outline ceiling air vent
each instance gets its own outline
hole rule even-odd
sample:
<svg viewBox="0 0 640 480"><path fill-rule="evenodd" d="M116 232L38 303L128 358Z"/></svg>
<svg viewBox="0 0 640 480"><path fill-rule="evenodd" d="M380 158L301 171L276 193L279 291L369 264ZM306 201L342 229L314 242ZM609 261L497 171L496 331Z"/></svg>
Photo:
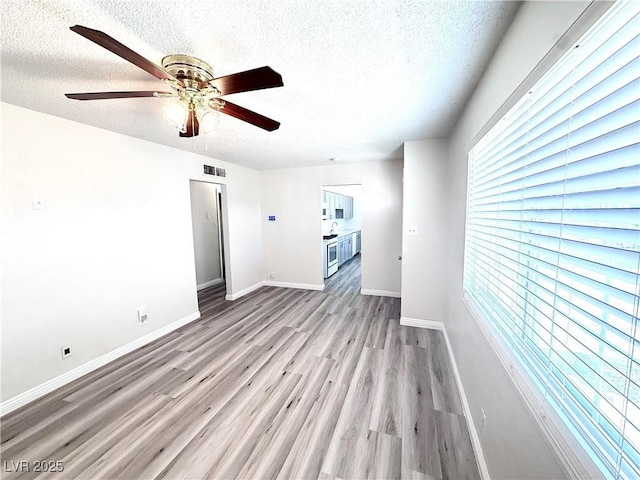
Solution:
<svg viewBox="0 0 640 480"><path fill-rule="evenodd" d="M221 177L226 177L226 170L223 168L216 167L208 165L203 165L204 169L204 174L216 176Z"/></svg>

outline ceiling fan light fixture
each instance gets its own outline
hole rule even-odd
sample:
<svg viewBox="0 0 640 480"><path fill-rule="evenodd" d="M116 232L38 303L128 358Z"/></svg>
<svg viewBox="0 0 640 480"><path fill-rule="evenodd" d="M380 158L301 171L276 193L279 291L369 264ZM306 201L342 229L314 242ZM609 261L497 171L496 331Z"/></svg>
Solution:
<svg viewBox="0 0 640 480"><path fill-rule="evenodd" d="M121 98L154 97L177 97L177 101L162 107L162 115L169 124L178 130L180 137L193 137L198 136L202 122L204 133L210 132L217 124L218 111L268 131L279 129L280 123L276 121L240 106L219 98L223 95L284 86L281 75L269 67L265 66L216 78L211 66L202 60L189 55L179 54L164 56L161 67L150 61L103 32L75 24L71 30L128 61L170 86L173 91L140 91L83 93L65 94L69 98L77 100L91 100Z"/></svg>
<svg viewBox="0 0 640 480"><path fill-rule="evenodd" d="M187 130L186 124L188 115L188 106L179 100L170 103L162 107L162 114L167 123L179 131L183 133Z"/></svg>
<svg viewBox="0 0 640 480"><path fill-rule="evenodd" d="M200 107L197 111L197 116L199 120L200 124L201 131L205 134L209 133L217 127L219 120L219 113L210 109L206 107Z"/></svg>

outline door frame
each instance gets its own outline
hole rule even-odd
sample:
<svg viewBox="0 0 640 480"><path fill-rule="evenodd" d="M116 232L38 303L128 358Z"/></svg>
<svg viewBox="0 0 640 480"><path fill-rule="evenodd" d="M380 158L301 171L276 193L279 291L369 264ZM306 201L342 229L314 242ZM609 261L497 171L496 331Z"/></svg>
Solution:
<svg viewBox="0 0 640 480"><path fill-rule="evenodd" d="M322 195L326 188L330 193L332 187L337 187L338 191L342 187L359 187L360 191L359 201L362 202L362 193L364 190L364 182L360 181L361 182L334 183L331 182L327 183L323 182L320 186L320 195L321 203L323 198ZM362 203L360 206L360 226L361 238L362 240L363 229L362 220L363 216L362 213L364 206ZM327 278L323 278L323 282L326 286L326 282L330 279ZM362 249L359 255L362 263ZM362 275L360 281L360 288L362 288ZM333 222L337 219L327 219ZM321 219L321 225L325 220L326 219ZM324 271L324 264L323 266L323 273ZM324 249L324 243L323 246Z"/></svg>
<svg viewBox="0 0 640 480"><path fill-rule="evenodd" d="M226 287L226 294L229 294L231 270L230 265L229 247L228 218L227 186L226 184L199 178L189 178L189 197L191 194L191 182L197 182L211 184L219 187L216 202L218 206L216 214L218 225L218 243L221 273L221 276ZM195 271L195 247L192 236L192 243L194 258L194 273ZM189 211L192 219L192 207L190 199L189 202ZM193 225L192 227L192 234L193 236Z"/></svg>

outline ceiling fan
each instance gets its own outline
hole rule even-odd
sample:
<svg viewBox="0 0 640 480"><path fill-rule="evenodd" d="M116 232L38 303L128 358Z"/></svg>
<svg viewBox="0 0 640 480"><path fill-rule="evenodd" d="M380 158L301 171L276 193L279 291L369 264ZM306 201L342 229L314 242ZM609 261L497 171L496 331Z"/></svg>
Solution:
<svg viewBox="0 0 640 480"><path fill-rule="evenodd" d="M267 66L216 78L211 67L204 61L192 56L179 54L169 55L162 59L161 67L150 61L103 32L75 24L70 29L130 62L166 83L173 91L135 91L76 93L64 94L67 98L79 100L89 100L142 97L174 97L177 102L165 106L162 110L166 120L178 129L180 137L193 137L199 134L201 125L204 134L217 124L217 111L232 116L268 131L279 129L280 123L271 119L221 98L222 96L241 92L284 86L281 75Z"/></svg>

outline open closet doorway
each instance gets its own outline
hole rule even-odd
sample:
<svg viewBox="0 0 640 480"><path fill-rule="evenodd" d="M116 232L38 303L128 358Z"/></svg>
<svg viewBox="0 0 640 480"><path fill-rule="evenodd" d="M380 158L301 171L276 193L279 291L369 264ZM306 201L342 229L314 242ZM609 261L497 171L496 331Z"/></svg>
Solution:
<svg viewBox="0 0 640 480"><path fill-rule="evenodd" d="M200 181L190 180L190 194L194 249L197 289L199 291L212 286L225 283L226 274L222 206L222 185Z"/></svg>
<svg viewBox="0 0 640 480"><path fill-rule="evenodd" d="M361 226L362 210L362 186L358 184L352 185L324 185L321 190L322 200L322 233L323 237L322 256L325 291L339 291L343 292L347 289L353 290L358 294L361 288L361 248L362 230Z"/></svg>

